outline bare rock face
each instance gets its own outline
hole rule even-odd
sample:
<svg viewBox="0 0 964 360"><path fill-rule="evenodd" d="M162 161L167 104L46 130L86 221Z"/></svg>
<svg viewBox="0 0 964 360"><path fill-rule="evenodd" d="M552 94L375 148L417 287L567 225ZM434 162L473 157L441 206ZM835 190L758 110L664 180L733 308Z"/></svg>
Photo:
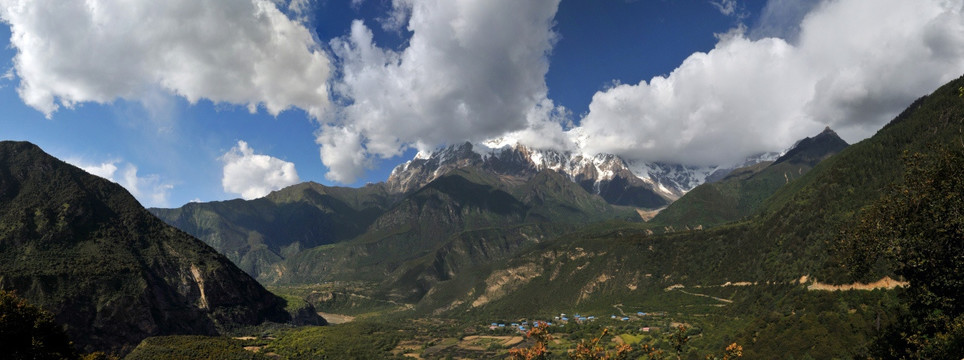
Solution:
<svg viewBox="0 0 964 360"><path fill-rule="evenodd" d="M438 177L458 168L481 166L484 162L481 156L473 151L470 142L459 145L454 145L433 153L429 156L419 156L395 168L386 182L390 191L398 193L407 193L421 188Z"/></svg>
<svg viewBox="0 0 964 360"><path fill-rule="evenodd" d="M162 222L149 213L122 187L51 157L34 145L22 142L1 142L0 147L0 289L15 291L21 296L53 313L59 323L66 325L68 334L77 346L87 351L98 350L125 353L148 336L175 334L217 334L220 329L261 323L265 321L285 322L290 320L284 300L270 293L226 258L195 238Z"/></svg>

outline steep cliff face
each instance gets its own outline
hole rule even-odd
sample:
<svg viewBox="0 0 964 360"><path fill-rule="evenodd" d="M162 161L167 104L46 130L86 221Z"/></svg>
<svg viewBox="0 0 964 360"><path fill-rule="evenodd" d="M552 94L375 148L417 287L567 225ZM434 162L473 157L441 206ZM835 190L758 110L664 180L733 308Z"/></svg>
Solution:
<svg viewBox="0 0 964 360"><path fill-rule="evenodd" d="M283 322L291 320L283 300L267 291L223 256L193 237L162 222L149 213L122 187L53 158L34 145L20 142L1 142L0 147L0 289L11 290L52 312L58 322L66 325L68 333L76 344L86 350L127 351L148 336L171 334L215 334L220 329L269 321Z"/></svg>

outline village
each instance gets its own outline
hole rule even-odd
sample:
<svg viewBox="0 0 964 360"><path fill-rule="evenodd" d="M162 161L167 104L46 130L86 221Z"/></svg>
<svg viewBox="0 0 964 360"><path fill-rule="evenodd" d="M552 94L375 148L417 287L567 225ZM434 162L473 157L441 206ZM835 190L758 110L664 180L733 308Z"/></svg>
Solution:
<svg viewBox="0 0 964 360"><path fill-rule="evenodd" d="M552 320L535 320L521 319L515 322L493 322L488 325L488 329L493 332L504 333L518 333L525 334L534 327L542 326L563 328L568 324L586 324L594 322L598 320L607 320L608 323L617 322L640 323L639 331L646 333L656 330L659 327L653 325L657 323L662 323L666 315L666 312L646 312L640 311L633 314L626 314L621 311L620 315L612 314L607 317L600 318L594 315L583 315L576 313L571 316L565 313L561 313L553 317Z"/></svg>

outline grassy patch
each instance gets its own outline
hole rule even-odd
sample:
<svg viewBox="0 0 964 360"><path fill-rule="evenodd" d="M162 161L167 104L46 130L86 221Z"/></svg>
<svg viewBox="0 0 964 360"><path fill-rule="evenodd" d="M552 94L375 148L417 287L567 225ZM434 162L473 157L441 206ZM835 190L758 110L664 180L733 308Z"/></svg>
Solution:
<svg viewBox="0 0 964 360"><path fill-rule="evenodd" d="M185 359L218 360L222 359L255 360L265 360L270 359L260 353L244 350L246 345L244 341L223 337L195 336L160 336L146 339L124 358L127 360L158 360Z"/></svg>

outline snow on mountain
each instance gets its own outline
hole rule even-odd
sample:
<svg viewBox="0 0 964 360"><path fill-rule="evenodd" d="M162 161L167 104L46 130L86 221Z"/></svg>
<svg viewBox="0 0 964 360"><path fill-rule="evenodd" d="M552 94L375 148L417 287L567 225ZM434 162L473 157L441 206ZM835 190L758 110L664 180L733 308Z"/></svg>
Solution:
<svg viewBox="0 0 964 360"><path fill-rule="evenodd" d="M658 163L632 162L628 164L631 172L638 177L642 179L647 179L654 183L661 192L671 194L677 198L701 184L704 183L709 176L723 167L717 166L708 166L696 167L670 164Z"/></svg>
<svg viewBox="0 0 964 360"><path fill-rule="evenodd" d="M565 175L588 191L600 195L612 204L652 208L665 206L702 183L723 177L735 168L777 158L780 154L770 153L747 159L745 163L722 166L688 166L661 163L629 162L613 154L587 154L569 151L530 148L509 137L502 137L476 144L466 143L449 146L428 154L420 153L413 159L395 168L387 181L389 188L397 192L408 192L419 188L451 170L464 167L479 167L503 175L528 178L542 170L552 170ZM577 136L574 141L578 147L579 140Z"/></svg>

